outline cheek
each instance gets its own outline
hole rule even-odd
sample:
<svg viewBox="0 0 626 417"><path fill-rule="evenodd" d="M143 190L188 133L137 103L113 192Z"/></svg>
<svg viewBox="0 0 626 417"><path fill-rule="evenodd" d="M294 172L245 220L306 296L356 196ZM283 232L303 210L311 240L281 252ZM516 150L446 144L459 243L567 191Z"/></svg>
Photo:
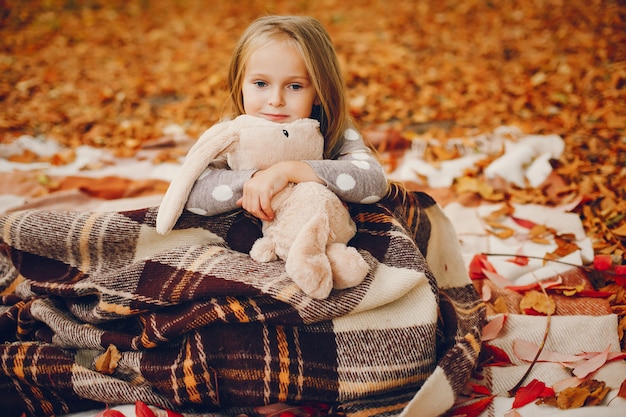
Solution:
<svg viewBox="0 0 626 417"><path fill-rule="evenodd" d="M244 109L247 110L258 103L258 95L254 94L248 89L244 88L243 90L242 88L242 100Z"/></svg>

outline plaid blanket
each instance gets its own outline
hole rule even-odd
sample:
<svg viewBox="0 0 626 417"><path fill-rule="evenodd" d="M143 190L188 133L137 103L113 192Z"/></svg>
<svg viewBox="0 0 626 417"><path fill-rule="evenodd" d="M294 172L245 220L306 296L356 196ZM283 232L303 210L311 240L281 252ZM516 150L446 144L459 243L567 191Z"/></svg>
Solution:
<svg viewBox="0 0 626 417"><path fill-rule="evenodd" d="M358 248L371 267L365 282L355 288L333 292L327 300L309 299L286 277L282 260L260 265L245 254L260 235L260 224L240 210L211 218L184 213L171 233L164 237L155 232L156 207L124 212L21 211L0 216L0 276L1 393L0 404L5 415L50 416L139 400L181 412L211 412L223 415L253 414L253 407L269 403L329 402L337 413L362 416L393 415L438 415L450 408L477 362L484 308L465 272L453 227L431 197L392 185L389 195L377 204L349 206L359 231L350 244Z"/></svg>

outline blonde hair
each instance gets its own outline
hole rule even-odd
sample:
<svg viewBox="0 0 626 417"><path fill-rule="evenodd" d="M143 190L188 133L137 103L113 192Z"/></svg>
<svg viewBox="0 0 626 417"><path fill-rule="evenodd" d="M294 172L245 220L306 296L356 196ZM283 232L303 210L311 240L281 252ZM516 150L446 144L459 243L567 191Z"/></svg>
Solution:
<svg viewBox="0 0 626 417"><path fill-rule="evenodd" d="M228 86L235 116L245 114L242 89L247 60L255 50L271 41L284 38L300 52L320 104L313 106L311 117L319 121L321 132L325 139L324 157L328 159L335 158L344 140L343 136L345 131L351 124L346 95L346 89L335 49L329 35L321 23L314 18L303 16L264 16L254 21L241 36L233 52L228 75Z"/></svg>

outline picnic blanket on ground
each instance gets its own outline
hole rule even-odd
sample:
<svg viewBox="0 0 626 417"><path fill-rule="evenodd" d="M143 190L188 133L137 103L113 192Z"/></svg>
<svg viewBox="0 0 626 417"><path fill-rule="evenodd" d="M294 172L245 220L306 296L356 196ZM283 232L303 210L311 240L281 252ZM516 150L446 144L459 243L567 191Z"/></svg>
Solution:
<svg viewBox="0 0 626 417"><path fill-rule="evenodd" d="M364 283L355 288L333 292L327 300L308 299L285 275L283 262L255 263L246 253L260 234L260 224L241 211L206 218L185 212L170 235L160 237L154 229L157 208L120 212L82 212L39 210L18 211L0 217L2 236L0 331L2 336L0 384L2 408L7 415L50 416L138 400L182 412L213 412L224 415L253 414L253 406L281 402L317 401L331 403L334 411L358 416L391 415L439 415L453 405L454 399L468 380L478 358L485 307L469 281L452 225L432 198L392 185L390 193L378 204L350 206L358 231L352 242L372 267Z"/></svg>

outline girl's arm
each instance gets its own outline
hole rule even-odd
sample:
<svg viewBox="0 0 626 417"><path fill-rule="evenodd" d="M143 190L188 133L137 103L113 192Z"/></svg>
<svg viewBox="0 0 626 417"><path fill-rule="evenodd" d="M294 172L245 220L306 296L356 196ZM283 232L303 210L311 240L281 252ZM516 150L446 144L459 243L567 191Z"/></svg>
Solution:
<svg viewBox="0 0 626 417"><path fill-rule="evenodd" d="M190 211L197 214L209 216L224 213L239 208L237 201L242 197L244 184L251 178L255 171L234 171L229 169L225 160L218 160L213 162L196 181L188 197L185 208Z"/></svg>
<svg viewBox="0 0 626 417"><path fill-rule="evenodd" d="M335 160L306 161L312 168L315 173L329 189L335 193L342 201L354 203L374 203L381 199L386 193L388 183L386 175L382 166L370 149L365 145L360 135L350 135L341 149L339 157Z"/></svg>

